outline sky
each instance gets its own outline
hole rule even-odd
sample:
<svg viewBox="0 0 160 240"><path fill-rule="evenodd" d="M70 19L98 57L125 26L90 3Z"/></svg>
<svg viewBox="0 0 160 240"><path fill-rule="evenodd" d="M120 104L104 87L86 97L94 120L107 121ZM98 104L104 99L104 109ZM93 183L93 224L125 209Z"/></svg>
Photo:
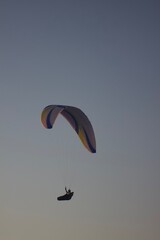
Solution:
<svg viewBox="0 0 160 240"><path fill-rule="evenodd" d="M132 1L106 0L56 0L22 1L0 0L0 107L1 111L0 142L0 240L50 240L54 239L79 240L95 240L99 239L116 240L141 240L160 239L160 144L160 28L159 1L153 0L136 0ZM57 118L54 128L50 130L45 129L41 124L40 117L43 108L51 104L63 104L78 107L87 115L91 122L95 132L97 148L96 154L89 153L81 143L73 130L61 115ZM65 185L75 192L73 198L67 202L58 202L57 197L64 194Z"/></svg>

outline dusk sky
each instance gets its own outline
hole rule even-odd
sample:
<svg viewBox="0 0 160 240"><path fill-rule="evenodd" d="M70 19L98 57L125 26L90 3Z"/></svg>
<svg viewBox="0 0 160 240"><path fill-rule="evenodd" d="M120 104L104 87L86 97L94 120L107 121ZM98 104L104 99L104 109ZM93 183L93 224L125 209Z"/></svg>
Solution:
<svg viewBox="0 0 160 240"><path fill-rule="evenodd" d="M91 0L27 0L0 0L0 107L1 111L0 142L0 240L7 240L83 240L145 240L160 240L160 2L155 0ZM86 150L71 127L61 115L57 118L54 128L50 130L44 128L41 123L40 118L43 108L51 104L60 104L78 107L88 116L94 128L97 146L97 151L94 155ZM58 202L57 197L64 194L64 186L70 187L74 192L73 198L67 202Z"/></svg>

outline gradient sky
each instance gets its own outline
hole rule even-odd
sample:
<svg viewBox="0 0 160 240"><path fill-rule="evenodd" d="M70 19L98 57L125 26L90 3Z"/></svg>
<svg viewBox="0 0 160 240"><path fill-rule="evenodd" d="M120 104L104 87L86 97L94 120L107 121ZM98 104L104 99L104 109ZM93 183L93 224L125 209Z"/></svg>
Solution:
<svg viewBox="0 0 160 240"><path fill-rule="evenodd" d="M0 0L0 107L1 111L0 138L0 240L60 240L64 238L68 240L95 240L99 239L116 240L160 240L160 125L160 6L159 1L151 0L136 0L130 1L108 0L42 0L22 1ZM87 115L91 121L95 131L97 146L97 154L91 154L83 147L73 130L61 116L57 119L54 129L50 130L44 129L40 121L40 115L43 108L49 104L62 104L71 105L81 108ZM75 193L72 200L64 203L57 201L57 196L63 194L65 184L69 186Z"/></svg>

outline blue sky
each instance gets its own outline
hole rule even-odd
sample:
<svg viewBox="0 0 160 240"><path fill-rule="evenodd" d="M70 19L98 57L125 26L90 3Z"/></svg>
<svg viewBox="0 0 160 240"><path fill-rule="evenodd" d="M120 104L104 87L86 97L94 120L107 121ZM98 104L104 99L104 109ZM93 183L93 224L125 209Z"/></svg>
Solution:
<svg viewBox="0 0 160 240"><path fill-rule="evenodd" d="M160 178L159 174L160 164L160 126L160 48L159 5L158 1L87 1L10 1L0 1L0 27L1 31L0 46L0 98L1 120L0 129L1 133L0 142L1 149L0 166L0 189L1 193L0 208L0 238L4 240L53 239L93 239L123 240L134 239L141 240L160 239L160 210L159 206L160 198ZM91 121L95 131L97 146L97 154L91 154L83 147L73 130L62 117L58 118L53 129L48 131L41 126L40 117L42 109L49 104L60 104L71 105L81 108L87 115ZM64 188L66 184L72 188L75 193L73 199L65 204L57 202L57 196L64 193Z"/></svg>

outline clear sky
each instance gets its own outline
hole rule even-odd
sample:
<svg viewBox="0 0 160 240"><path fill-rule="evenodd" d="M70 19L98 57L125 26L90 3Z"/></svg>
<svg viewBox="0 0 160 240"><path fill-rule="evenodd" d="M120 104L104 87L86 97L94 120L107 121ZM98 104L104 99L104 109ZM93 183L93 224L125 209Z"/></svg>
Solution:
<svg viewBox="0 0 160 240"><path fill-rule="evenodd" d="M160 6L159 1L151 0L136 0L130 1L108 0L42 0L22 1L0 0L0 107L1 111L0 142L0 240L60 240L64 238L68 240L95 240L99 239L116 240L160 240L160 101ZM97 154L91 154L85 149L68 123L60 116L52 130L44 129L40 121L40 115L43 108L49 104L62 104L71 105L81 108L87 115L91 121L95 131L97 146ZM63 194L65 185L71 188L76 193L70 202L57 202L57 196Z"/></svg>

